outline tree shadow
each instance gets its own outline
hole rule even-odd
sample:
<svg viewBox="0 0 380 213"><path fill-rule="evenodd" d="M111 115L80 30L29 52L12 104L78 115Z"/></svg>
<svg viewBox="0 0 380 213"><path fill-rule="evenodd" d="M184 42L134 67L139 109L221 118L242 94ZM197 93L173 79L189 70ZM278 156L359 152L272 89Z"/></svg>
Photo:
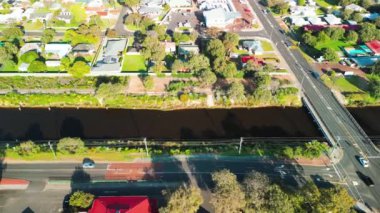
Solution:
<svg viewBox="0 0 380 213"><path fill-rule="evenodd" d="M101 84L105 83L109 83L114 84L121 83L120 77L116 76L100 76L96 78L95 87L98 88Z"/></svg>
<svg viewBox="0 0 380 213"><path fill-rule="evenodd" d="M3 172L7 167L6 162L5 164L4 160L6 156L6 147L2 145L1 147L0 145L0 181L1 181L3 176Z"/></svg>
<svg viewBox="0 0 380 213"><path fill-rule="evenodd" d="M43 132L41 130L40 124L36 123L32 123L34 124L31 124L25 134L24 138L27 140L39 140L43 139Z"/></svg>
<svg viewBox="0 0 380 213"><path fill-rule="evenodd" d="M84 138L84 130L82 122L78 119L73 117L67 117L63 120L60 131L60 136L61 138L66 137L77 137Z"/></svg>

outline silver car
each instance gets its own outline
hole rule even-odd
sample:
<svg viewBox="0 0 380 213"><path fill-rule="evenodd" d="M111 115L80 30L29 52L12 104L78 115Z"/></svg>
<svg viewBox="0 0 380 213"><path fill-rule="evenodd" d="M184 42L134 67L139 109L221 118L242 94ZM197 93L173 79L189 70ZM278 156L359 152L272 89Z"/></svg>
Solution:
<svg viewBox="0 0 380 213"><path fill-rule="evenodd" d="M360 163L363 167L369 167L369 163L368 160L364 159L363 157L359 157L358 159Z"/></svg>

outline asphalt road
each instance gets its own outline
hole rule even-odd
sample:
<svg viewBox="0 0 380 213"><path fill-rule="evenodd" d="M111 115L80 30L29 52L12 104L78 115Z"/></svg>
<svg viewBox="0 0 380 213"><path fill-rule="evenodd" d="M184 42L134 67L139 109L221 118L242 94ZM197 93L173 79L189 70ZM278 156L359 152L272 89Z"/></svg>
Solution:
<svg viewBox="0 0 380 213"><path fill-rule="evenodd" d="M338 177L333 168L328 166L324 167L301 166L294 164L285 164L259 158L232 158L196 157L179 160L175 158L157 159L152 160L160 165L154 168L157 179L135 182L126 182L128 181L116 182L106 179L105 175L109 168L109 164L97 164L95 169L79 169L80 164L71 163L25 164L8 164L3 171L3 177L8 178L22 178L31 181L29 187L24 191L2 191L0 194L0 212L21 212L25 209L29 208L36 212L58 212L62 206L65 195L69 194L72 190L81 189L92 192L97 195L148 195L162 201L161 190L177 186L182 183L189 181L190 176L195 179L197 183L201 188L206 198L206 203L202 206L205 211L212 211L208 199L212 183L210 174L214 171L226 168L237 174L239 179L243 179L244 175L253 170L264 172L275 182L282 183L286 186L296 186L297 184L306 180L313 180L318 184L322 185L338 181ZM60 185L53 185L58 182L66 183L67 187L63 187ZM181 162L186 162L190 169L187 171ZM278 170L283 170L286 174L281 178Z"/></svg>
<svg viewBox="0 0 380 213"><path fill-rule="evenodd" d="M263 24L265 30L279 51L288 63L289 66L301 84L304 93L314 107L323 123L324 123L337 143L337 145L343 149L344 153L343 159L336 165L336 169L347 182L352 195L357 199L367 203L372 207L380 209L380 179L376 177L380 174L380 165L379 158L370 158L374 156L379 156L379 152L375 148L372 143L366 140L366 136L361 129L355 123L346 109L340 105L331 92L319 79L311 74L312 68L297 49L289 49L284 43L290 40L287 36L280 33L278 24L271 14L264 15L262 12L263 7L255 0L249 0L259 18ZM375 184L374 188L367 188L357 175L355 171L359 171L371 177ZM369 158L370 164L370 168L364 168L359 164L356 156L361 155ZM355 180L359 185L356 186Z"/></svg>

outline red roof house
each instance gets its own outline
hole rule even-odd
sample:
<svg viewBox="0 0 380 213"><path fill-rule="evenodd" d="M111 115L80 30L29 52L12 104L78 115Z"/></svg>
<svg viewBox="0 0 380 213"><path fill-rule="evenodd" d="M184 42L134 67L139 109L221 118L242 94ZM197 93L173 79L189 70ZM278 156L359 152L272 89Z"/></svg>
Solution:
<svg viewBox="0 0 380 213"><path fill-rule="evenodd" d="M365 43L368 48L372 50L371 51L375 54L373 55L380 55L380 41L378 40L375 40Z"/></svg>
<svg viewBox="0 0 380 213"><path fill-rule="evenodd" d="M248 61L252 61L256 64L260 65L264 65L265 64L263 60L259 58L255 58L257 57L246 55L248 56L242 56L241 59L241 63L244 64L248 62Z"/></svg>
<svg viewBox="0 0 380 213"><path fill-rule="evenodd" d="M87 213L158 213L156 201L145 196L102 196L95 199L92 205L92 208Z"/></svg>

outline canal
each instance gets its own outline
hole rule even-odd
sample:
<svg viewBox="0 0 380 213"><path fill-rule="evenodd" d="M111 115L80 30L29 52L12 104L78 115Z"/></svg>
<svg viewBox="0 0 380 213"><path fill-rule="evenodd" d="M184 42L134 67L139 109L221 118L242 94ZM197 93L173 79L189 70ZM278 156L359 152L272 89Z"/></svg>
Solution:
<svg viewBox="0 0 380 213"><path fill-rule="evenodd" d="M90 139L115 138L135 138L146 137L150 139L209 139L251 137L318 137L322 135L310 116L304 108L298 108L266 107L268 108L238 109L202 109L169 111L147 110L136 110L114 109L110 110L100 109L53 109L49 110L45 109L4 109L0 109L0 140L17 140L31 139L35 140L48 139L58 139L64 137L78 137ZM350 110L367 132L371 135L380 135L380 107L375 108L359 108Z"/></svg>

